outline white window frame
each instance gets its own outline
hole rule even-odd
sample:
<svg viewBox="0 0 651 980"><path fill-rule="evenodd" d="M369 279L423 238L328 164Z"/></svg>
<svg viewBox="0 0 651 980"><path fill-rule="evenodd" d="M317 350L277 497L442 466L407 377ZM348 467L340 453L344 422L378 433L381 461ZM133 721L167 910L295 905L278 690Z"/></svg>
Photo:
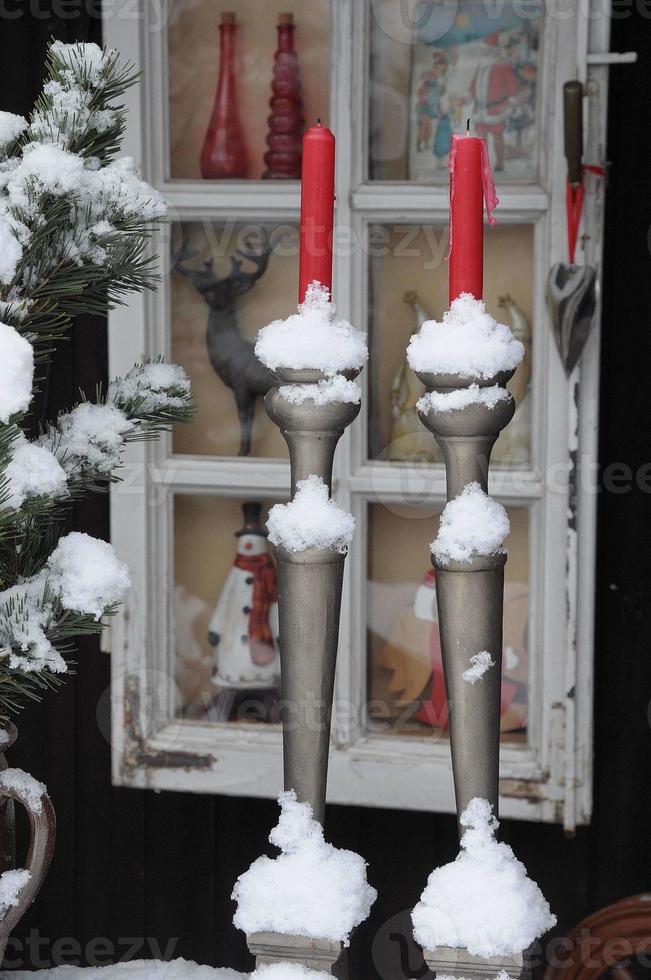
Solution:
<svg viewBox="0 0 651 980"><path fill-rule="evenodd" d="M562 141L561 85L579 71L591 94L586 100L589 163L603 158L608 70L593 53L608 50L609 22L606 14L555 16L551 5L544 23L542 93L554 93L543 107L539 183L502 188L499 220L534 224L533 390L535 399L531 467L493 473L490 490L507 506L530 505L530 624L539 656L531 657L528 745L501 747L500 809L505 817L564 822L567 829L590 820L592 791L592 676L596 495L579 479L577 548L566 576L567 490L548 490L544 475L568 454L568 415L575 390L579 409L575 418L581 473L590 474L597 458L599 327L587 343L578 375L568 382L561 367L545 306L545 280L551 263L565 258L564 165ZM254 796L276 796L282 784L281 733L275 726L228 725L180 720L174 716L174 626L172 612L172 509L174 492L234 497L258 494L265 499L286 499L290 480L285 461L173 455L171 438L128 448L124 482L111 488L112 541L131 569L134 589L112 625L112 736L113 780L118 785ZM412 469L407 466L365 460L367 396L359 420L340 442L335 465L335 495L358 519L358 533L347 562L335 700L346 709L335 708L328 788L330 802L453 812L454 800L448 742L367 734L363 721L366 686L366 500L410 502L405 485L417 493L426 478L431 504L444 504L444 468ZM166 5L117 0L104 13L104 37L143 72L142 84L130 92L127 149L168 200L173 219L299 220L298 183L251 181L222 184L168 179L168 138ZM447 188L365 181L367 61L357 55L367 49L369 0L332 0L332 127L337 136L337 222L360 234L365 224L379 221L447 223ZM110 375L122 374L139 358L170 350L169 293L164 282L156 293L138 296L109 316ZM335 258L335 298L340 311L365 330L368 300L366 256ZM600 266L603 189L596 181L585 210L586 258ZM169 230L156 244L163 256ZM576 640L566 612L576 620Z"/></svg>

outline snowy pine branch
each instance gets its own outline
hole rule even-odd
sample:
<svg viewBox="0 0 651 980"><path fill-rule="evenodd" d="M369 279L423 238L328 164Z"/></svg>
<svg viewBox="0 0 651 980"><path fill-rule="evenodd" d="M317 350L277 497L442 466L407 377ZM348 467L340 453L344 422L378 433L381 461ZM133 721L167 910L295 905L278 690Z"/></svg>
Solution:
<svg viewBox="0 0 651 980"><path fill-rule="evenodd" d="M23 430L34 394L35 366L48 361L52 346L79 313L103 313L130 293L152 287L156 278L149 246L150 225L165 216L165 205L157 191L140 179L131 158L116 158L127 121L120 99L137 78L132 66L121 63L118 53L92 45L51 43L45 85L29 119L0 111L0 725L26 701L61 683L73 639L79 635L100 632L102 616L113 612L128 590L129 573L108 544L77 532L65 533L72 503L87 490L102 489L118 478L125 443L151 437L174 424L190 420L193 410L189 381L181 368L159 360L137 365L124 377L116 379L93 403L85 400L60 414L37 439L28 438Z"/></svg>

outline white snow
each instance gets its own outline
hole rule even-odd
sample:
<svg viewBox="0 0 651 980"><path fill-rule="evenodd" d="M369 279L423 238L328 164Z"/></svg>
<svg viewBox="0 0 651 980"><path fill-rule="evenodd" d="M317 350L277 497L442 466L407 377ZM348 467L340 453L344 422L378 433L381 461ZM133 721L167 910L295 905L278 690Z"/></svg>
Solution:
<svg viewBox="0 0 651 980"><path fill-rule="evenodd" d="M185 371L180 365L159 361L153 361L133 367L124 378L118 378L109 385L108 401L121 408L128 402L136 400L138 413L146 413L168 408L182 407L187 404L191 394L190 381Z"/></svg>
<svg viewBox="0 0 651 980"><path fill-rule="evenodd" d="M355 522L354 517L329 499L328 488L319 475L311 474L307 479L298 482L294 498L286 504L276 504L271 508L266 525L270 542L291 552L300 552L312 548L323 550L335 550L344 554L353 537Z"/></svg>
<svg viewBox="0 0 651 980"><path fill-rule="evenodd" d="M484 556L503 553L503 544L510 531L510 522L503 506L485 493L476 481L467 485L460 495L447 503L441 515L439 529L436 539L431 544L431 551L437 561L444 565L449 561L470 562L474 556Z"/></svg>
<svg viewBox="0 0 651 980"><path fill-rule="evenodd" d="M475 299L468 293L463 293L451 303L449 311L444 314L442 322L431 320L425 321L418 332L412 336L407 349L408 362L413 371L450 374L465 378L477 378L488 379L500 372L513 370L522 360L524 349L522 343L514 338L508 326L499 323L486 311L484 301Z"/></svg>
<svg viewBox="0 0 651 980"><path fill-rule="evenodd" d="M118 466L126 434L133 430L133 424L120 409L110 404L99 404L83 402L68 413L64 413L59 416L56 429L41 437L39 441L53 450L68 475L76 475L88 470L107 476Z"/></svg>
<svg viewBox="0 0 651 980"><path fill-rule="evenodd" d="M14 278L18 264L22 258L23 248L15 233L15 223L7 217L3 217L0 213L0 284L9 285Z"/></svg>
<svg viewBox="0 0 651 980"><path fill-rule="evenodd" d="M22 116L5 111L0 111L0 153L11 143L27 129L28 123L26 119Z"/></svg>
<svg viewBox="0 0 651 980"><path fill-rule="evenodd" d="M322 380L315 384L296 384L280 386L278 390L281 397L292 404L300 404L311 398L317 406L335 402L360 404L361 399L361 388L356 382L346 379L343 375L335 374L334 376Z"/></svg>
<svg viewBox="0 0 651 980"><path fill-rule="evenodd" d="M9 768L0 772L0 787L13 791L23 798L27 800L34 811L40 814L42 810L42 796L47 793L46 786L29 774L18 768Z"/></svg>
<svg viewBox="0 0 651 980"><path fill-rule="evenodd" d="M65 608L93 615L97 620L108 607L120 602L124 599L131 585L130 576L126 564L118 559L112 546L108 543L81 532L71 532L61 538L47 561L49 573L48 581L51 587L59 596Z"/></svg>
<svg viewBox="0 0 651 980"><path fill-rule="evenodd" d="M266 931L342 941L347 945L351 931L367 917L378 893L366 881L366 863L361 856L351 851L337 849L325 841L322 826L313 819L311 808L308 804L298 802L295 792L289 790L279 797L281 813L278 825L272 830L269 840L282 851L276 859L260 856L237 881L233 893L237 906L233 924L247 933Z"/></svg>
<svg viewBox="0 0 651 980"><path fill-rule="evenodd" d="M91 86L96 87L101 83L103 70L115 55L115 49L103 49L94 43L82 42L76 42L68 44L60 41L54 41L50 47L51 54L71 68L78 77L83 77Z"/></svg>
<svg viewBox="0 0 651 980"><path fill-rule="evenodd" d="M304 302L298 306L298 312L285 320L275 320L259 331L254 353L262 363L269 368L315 369L323 371L327 376L363 367L369 357L364 335L344 320L336 316L336 306L331 302L328 290L314 281L308 288Z"/></svg>
<svg viewBox="0 0 651 980"><path fill-rule="evenodd" d="M332 975L309 969L298 963L281 962L279 963L262 965L257 968L251 976L251 980L332 980Z"/></svg>
<svg viewBox="0 0 651 980"><path fill-rule="evenodd" d="M99 967L90 967L86 968L66 965L39 971L42 977L51 977L55 980L247 980L248 974L243 974L227 968L213 968L179 958L171 961L141 960L125 962ZM33 980L34 973L26 971L13 971L12 980ZM83 972L86 977L80 977Z"/></svg>
<svg viewBox="0 0 651 980"><path fill-rule="evenodd" d="M10 738L9 733L6 728L0 728L0 747L8 744Z"/></svg>
<svg viewBox="0 0 651 980"><path fill-rule="evenodd" d="M6 424L13 414L26 411L31 400L34 368L34 357L32 345L10 325L0 323L0 423Z"/></svg>
<svg viewBox="0 0 651 980"><path fill-rule="evenodd" d="M52 620L53 610L50 591L44 574L40 573L31 579L13 586L0 592L0 660L6 659L11 669L34 672L46 669L54 673L66 673L67 667L64 659L48 638L46 632Z"/></svg>
<svg viewBox="0 0 651 980"><path fill-rule="evenodd" d="M24 869L13 869L4 872L0 876L0 920L12 908L18 903L21 891L31 878L30 872Z"/></svg>
<svg viewBox="0 0 651 980"><path fill-rule="evenodd" d="M463 679L474 686L495 663L488 651L484 650L470 657L470 665L462 674Z"/></svg>
<svg viewBox="0 0 651 980"><path fill-rule="evenodd" d="M525 950L531 943L554 925L556 921L538 886L528 878L524 865L516 859L510 846L494 839L498 824L487 801L475 797L461 816L461 823L466 829L461 841L461 849L455 861L433 870L420 901L412 913L415 940L425 949L446 946L466 948L470 954L485 957L516 954Z"/></svg>
<svg viewBox="0 0 651 980"><path fill-rule="evenodd" d="M419 411L427 413L430 408L437 412L446 413L461 410L473 404L481 404L493 410L500 402L508 401L511 396L507 390L498 385L486 387L480 387L476 384L472 384L467 388L456 389L446 392L433 391L425 393L418 401L416 406Z"/></svg>
<svg viewBox="0 0 651 980"><path fill-rule="evenodd" d="M67 474L51 451L43 445L29 442L21 431L11 445L10 458L4 473L7 484L8 496L2 506L6 507L19 508L29 497L45 496L60 497L68 495L67 482Z"/></svg>

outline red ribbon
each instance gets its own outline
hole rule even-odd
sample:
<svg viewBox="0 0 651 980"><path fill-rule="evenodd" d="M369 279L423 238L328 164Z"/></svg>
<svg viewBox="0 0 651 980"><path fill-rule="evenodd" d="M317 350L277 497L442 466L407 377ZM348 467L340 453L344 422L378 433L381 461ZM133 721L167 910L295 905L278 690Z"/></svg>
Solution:
<svg viewBox="0 0 651 980"><path fill-rule="evenodd" d="M578 187L572 186L568 179L566 187L566 207L569 263L574 266L574 260L579 227L580 225L584 194L584 187L583 180ZM583 171L601 177L605 177L605 168L593 165L583 165Z"/></svg>

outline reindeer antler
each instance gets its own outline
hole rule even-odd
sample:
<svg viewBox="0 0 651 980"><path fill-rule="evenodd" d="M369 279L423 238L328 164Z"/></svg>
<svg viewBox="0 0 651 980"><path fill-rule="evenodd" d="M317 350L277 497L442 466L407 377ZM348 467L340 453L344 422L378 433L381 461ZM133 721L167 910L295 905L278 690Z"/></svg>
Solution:
<svg viewBox="0 0 651 980"><path fill-rule="evenodd" d="M188 260L196 258L199 254L199 250L193 250L188 247L187 239L183 238L178 257L175 264L176 271L192 280L197 289L208 287L215 284L218 280L213 270L214 259L211 258L203 263L203 269L189 267L182 264Z"/></svg>
<svg viewBox="0 0 651 980"><path fill-rule="evenodd" d="M243 245L237 248L236 253L231 258L231 277L235 280L234 287L238 295L242 295L249 291L266 270L272 250L272 244L269 236L265 228L259 227L260 242L256 244L251 235L245 239ZM252 272L242 272L242 264L245 259L255 265Z"/></svg>

